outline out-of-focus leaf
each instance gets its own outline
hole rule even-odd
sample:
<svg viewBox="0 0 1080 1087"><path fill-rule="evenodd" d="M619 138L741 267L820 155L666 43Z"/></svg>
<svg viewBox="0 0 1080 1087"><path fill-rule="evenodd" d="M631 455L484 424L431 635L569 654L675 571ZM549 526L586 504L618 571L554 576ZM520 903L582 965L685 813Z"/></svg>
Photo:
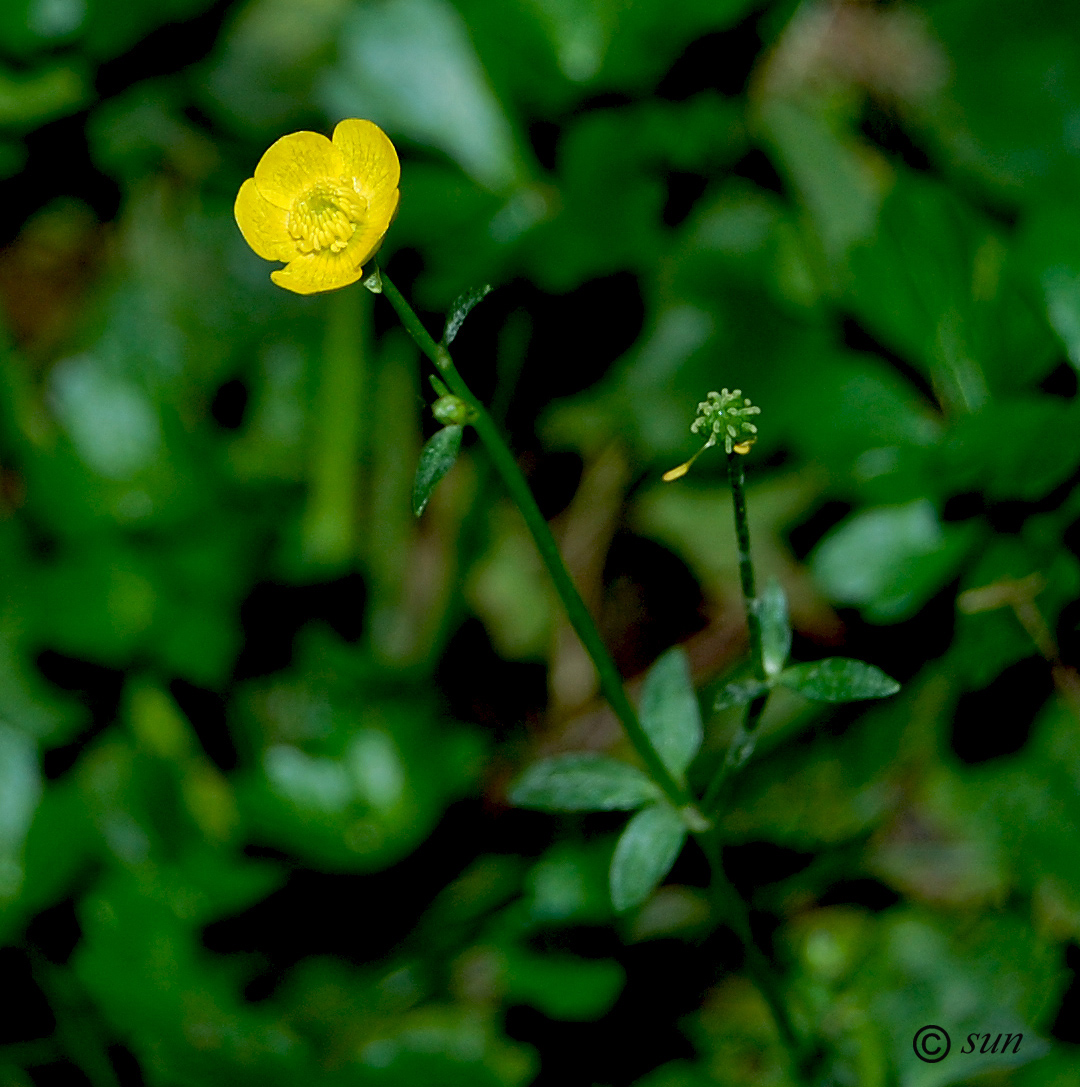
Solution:
<svg viewBox="0 0 1080 1087"><path fill-rule="evenodd" d="M88 138L95 162L107 173L130 182L161 168L174 170L186 177L200 179L206 176L219 161L218 151L210 140L184 117L176 93L165 85L140 84L128 93L105 103L93 113L88 123Z"/></svg>
<svg viewBox="0 0 1080 1087"><path fill-rule="evenodd" d="M595 924L611 921L611 907L608 882L611 846L608 841L600 840L592 843L560 842L545 853L529 872L526 881L526 902L530 918L540 925Z"/></svg>
<svg viewBox="0 0 1080 1087"><path fill-rule="evenodd" d="M724 1087L787 1087L791 1084L790 1061L775 1026L775 1020L759 990L748 978L738 974L728 974L717 986L706 994L698 1012L686 1022L686 1029L702 1059L693 1062L684 1058L667 1062L637 1081L634 1087L714 1087L718 1080L712 1069L722 1067Z"/></svg>
<svg viewBox="0 0 1080 1087"><path fill-rule="evenodd" d="M990 9L974 0L957 0L944 6L926 9L931 31L947 50L950 76L947 93L928 101L920 112L959 170L1006 199L1029 205L1075 189L1079 172L1069 144L1059 135L1071 116L1069 104L1080 90L1080 66L1075 53L1057 29L1066 9L1051 5L1034 13L1019 0L1001 0Z"/></svg>
<svg viewBox="0 0 1080 1087"><path fill-rule="evenodd" d="M28 735L0 721L0 900L13 898L18 892L23 878L22 855L23 846L42 792L42 782L38 762L37 745Z"/></svg>
<svg viewBox="0 0 1080 1087"><path fill-rule="evenodd" d="M259 756L259 770L245 775L235 783L240 810L255 840L277 842L312 863L338 871L373 871L406 855L428 834L447 803L472 788L482 757L482 742L475 731L441 717L423 689L391 698L371 690L373 661L318 627L303 632L292 671L250 687L243 696L239 726Z"/></svg>
<svg viewBox="0 0 1080 1087"><path fill-rule="evenodd" d="M421 451L413 487L412 502L414 515L421 516L436 486L453 466L460 450L464 427L460 425L451 425L441 429L426 443Z"/></svg>
<svg viewBox="0 0 1080 1087"><path fill-rule="evenodd" d="M528 251L533 274L559 292L591 276L609 273L654 259L665 247L663 216L664 191L653 165L658 159L674 170L710 171L719 163L735 160L745 144L745 129L741 114L713 95L701 95L679 104L648 101L637 106L600 110L586 114L567 129L559 148L560 201L549 218L530 235Z"/></svg>
<svg viewBox="0 0 1080 1087"><path fill-rule="evenodd" d="M891 179L887 165L868 148L857 146L843 127L831 123L826 110L815 110L777 96L766 98L760 109L764 125L811 216L822 250L829 261L839 265L853 245L872 236L879 208Z"/></svg>
<svg viewBox="0 0 1080 1087"><path fill-rule="evenodd" d="M349 13L342 31L340 62L324 83L321 93L332 114L372 118L389 131L445 151L467 172L491 190L504 190L516 180L519 171L513 133L474 51L462 19L446 0L392 0L378 5L354 7Z"/></svg>
<svg viewBox="0 0 1080 1087"><path fill-rule="evenodd" d="M1046 494L1070 476L1080 461L1080 413L1073 404L1057 397L1020 395L986 405L980 412L958 420L951 429L944 447L944 461L951 485L957 491L977 488L993 499L1033 501Z"/></svg>
<svg viewBox="0 0 1080 1087"><path fill-rule="evenodd" d="M911 1039L922 1024L943 1023L942 1009L955 1009L948 1020L953 1067L943 1060L932 1075L905 1077L904 1082L942 1085L967 1079L973 1072L1016 1067L1044 1055L1049 1047L1041 1034L1048 1028L1062 983L1061 970L1054 950L1013 913L994 913L969 926L955 926L914 909L891 911L874 917L846 908L815 910L794 927L793 939L806 981L818 1006L861 1006L877 1009L865 1028L835 1025L837 1044L862 1054L861 1067L872 1064L881 1070L915 1068ZM1018 1051L983 1053L979 1044L988 1032L991 1041L999 1034L1024 1034ZM975 1052L965 1047L972 1032L978 1035ZM966 1058L963 1070L956 1066Z"/></svg>
<svg viewBox="0 0 1080 1087"><path fill-rule="evenodd" d="M518 778L509 791L509 800L518 806L558 811L632 810L659 797L659 789L637 768L602 755L569 753L546 759L532 765Z"/></svg>
<svg viewBox="0 0 1080 1087"><path fill-rule="evenodd" d="M550 645L554 608L551 588L527 529L517 509L508 502L493 504L490 511L488 550L476 561L464 587L465 598L477 616L481 618L500 656L510 660L542 659Z"/></svg>
<svg viewBox="0 0 1080 1087"><path fill-rule="evenodd" d="M678 856L686 837L687 827L679 813L665 803L661 802L646 807L632 817L619 838L611 861L610 884L612 903L617 911L622 912L642 903L668 873Z"/></svg>
<svg viewBox="0 0 1080 1087"><path fill-rule="evenodd" d="M661 655L647 673L641 694L640 711L641 723L666 767L676 778L681 778L700 747L703 733L699 704L691 682L688 659L684 650L677 646Z"/></svg>
<svg viewBox="0 0 1080 1087"><path fill-rule="evenodd" d="M206 94L216 113L225 117L232 127L259 134L271 140L307 114L311 107L312 83L326 68L320 60L333 50L350 5L332 0L257 0L242 7L221 37L205 77ZM257 159L257 155L248 164L249 171Z"/></svg>
<svg viewBox="0 0 1080 1087"><path fill-rule="evenodd" d="M813 554L811 564L814 575L830 598L839 603L860 606L868 619L874 622L894 622L911 614L952 576L974 540L975 526L942 526L931 504L924 498L904 505L868 509L852 517L824 538Z"/></svg>
<svg viewBox="0 0 1080 1087"><path fill-rule="evenodd" d="M796 665L786 669L779 674L778 682L813 700L831 702L844 702L887 697L899 691L900 685L877 667L858 660L843 658L827 658L823 660Z"/></svg>
<svg viewBox="0 0 1080 1087"><path fill-rule="evenodd" d="M625 972L616 961L608 959L585 959L563 954L541 955L515 949L504 953L506 994L511 1000L531 1005L552 1019L568 1021L593 1021L606 1014L617 998L625 982Z"/></svg>
<svg viewBox="0 0 1080 1087"><path fill-rule="evenodd" d="M697 888L673 885L667 885L658 889L634 917L629 938L635 942L674 936L681 936L692 939L708 928L712 915L712 911L706 895Z"/></svg>
<svg viewBox="0 0 1080 1087"><path fill-rule="evenodd" d="M147 466L157 454L161 443L160 423L148 398L132 382L114 373L98 359L90 355L81 355L66 359L54 367L51 376L52 401L73 442L86 463L108 479L128 479Z"/></svg>
<svg viewBox="0 0 1080 1087"><path fill-rule="evenodd" d="M562 26L563 39L573 51L573 43L590 34L589 22L597 17L610 27L611 38L597 82L634 92L649 87L675 62L685 47L694 37L727 30L751 10L751 0L690 0L673 10L657 0L647 0L620 9L600 0L560 0L557 4L543 5L554 9L553 16Z"/></svg>
<svg viewBox="0 0 1080 1087"><path fill-rule="evenodd" d="M364 1082L370 1082L375 1087L421 1087L436 1083L449 1087L525 1087L537 1074L537 1061L531 1049L510 1042L496 1030L491 1018L480 1008L457 1005L428 1004L386 1020L373 1037L366 1039L359 1051L359 1062Z"/></svg>
<svg viewBox="0 0 1080 1087"><path fill-rule="evenodd" d="M790 653L792 635L788 614L786 594L778 579L770 577L755 602L761 629L763 666L767 677L773 677L783 669Z"/></svg>
<svg viewBox="0 0 1080 1087"><path fill-rule="evenodd" d="M0 69L0 125L18 129L32 127L79 109L86 104L91 94L85 78L80 72L69 66L46 67L18 77Z"/></svg>
<svg viewBox="0 0 1080 1087"><path fill-rule="evenodd" d="M151 630L159 603L157 584L145 556L129 546L116 546L88 546L67 548L56 560L34 572L38 598L43 604L34 624L50 642L73 656L115 665L122 663Z"/></svg>

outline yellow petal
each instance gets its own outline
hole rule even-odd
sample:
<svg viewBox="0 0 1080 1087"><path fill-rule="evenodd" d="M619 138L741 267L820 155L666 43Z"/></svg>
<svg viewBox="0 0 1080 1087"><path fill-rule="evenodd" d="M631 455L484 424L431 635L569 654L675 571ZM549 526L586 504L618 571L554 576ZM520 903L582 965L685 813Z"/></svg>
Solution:
<svg viewBox="0 0 1080 1087"><path fill-rule="evenodd" d="M376 203L370 206L363 222L358 228L350 240L348 252L357 254L361 258L358 263L366 264L380 247L387 230L396 212L400 195L400 191L396 189Z"/></svg>
<svg viewBox="0 0 1080 1087"><path fill-rule="evenodd" d="M271 279L279 286L299 294L311 294L343 287L359 280L363 274L363 267L349 256L350 248L336 255L326 248L318 253L305 254L294 259L285 268L271 272Z"/></svg>
<svg viewBox="0 0 1080 1087"><path fill-rule="evenodd" d="M288 234L286 228L287 212L269 202L260 194L254 179L247 179L240 188L234 207L234 216L243 236L251 248L261 257L271 260L289 261L295 256L297 251L295 243Z"/></svg>
<svg viewBox="0 0 1080 1087"><path fill-rule="evenodd" d="M345 175L352 179L357 192L366 197L370 202L395 190L398 186L400 175L400 164L393 144L382 130L370 121L358 119L345 119L336 126L333 135L333 144L343 154Z"/></svg>
<svg viewBox="0 0 1080 1087"><path fill-rule="evenodd" d="M308 190L315 181L325 178L340 178L345 170L342 152L323 135L306 130L283 136L269 147L254 170L254 179L260 194L267 200L278 207L288 210L296 198Z"/></svg>

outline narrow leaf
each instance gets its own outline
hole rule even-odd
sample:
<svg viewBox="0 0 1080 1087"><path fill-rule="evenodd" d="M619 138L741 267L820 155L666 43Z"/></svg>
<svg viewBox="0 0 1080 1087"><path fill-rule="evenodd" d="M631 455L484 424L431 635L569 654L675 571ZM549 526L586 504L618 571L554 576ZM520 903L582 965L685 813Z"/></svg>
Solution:
<svg viewBox="0 0 1080 1087"><path fill-rule="evenodd" d="M773 677L780 673L787 662L791 646L791 631L785 592L779 581L774 576L768 580L756 603L761 630L763 664L766 676Z"/></svg>
<svg viewBox="0 0 1080 1087"><path fill-rule="evenodd" d="M632 817L619 839L613 855L609 876L612 901L616 910L621 912L643 902L667 874L677 858L687 834L687 828L678 812L665 803L658 803L645 808Z"/></svg>
<svg viewBox="0 0 1080 1087"><path fill-rule="evenodd" d="M658 658L647 674L642 691L640 707L641 722L664 764L676 778L680 779L702 743L702 725L699 705L691 682L688 659L684 650L677 646L667 651Z"/></svg>
<svg viewBox="0 0 1080 1087"><path fill-rule="evenodd" d="M440 430L426 443L421 451L414 481L412 501L414 514L419 517L426 506L437 484L446 474L456 461L461 445L463 429L462 425L451 425Z"/></svg>
<svg viewBox="0 0 1080 1087"><path fill-rule="evenodd" d="M569 753L543 760L530 766L510 788L509 797L512 803L521 807L560 811L631 810L658 798L659 790L643 773L633 766L598 754L588 753Z"/></svg>
<svg viewBox="0 0 1080 1087"><path fill-rule="evenodd" d="M474 288L460 295L452 305L448 314L443 335L442 343L448 346L456 336L469 312L493 289L490 284L478 288Z"/></svg>
<svg viewBox="0 0 1080 1087"><path fill-rule="evenodd" d="M875 666L857 660L845 658L828 658L823 660L796 665L783 671L778 678L781 683L813 700L832 702L842 702L885 697L895 694L900 688L900 684Z"/></svg>
<svg viewBox="0 0 1080 1087"><path fill-rule="evenodd" d="M718 691L713 706L715 712L738 706L746 705L769 690L769 686L761 681L751 678L731 680Z"/></svg>

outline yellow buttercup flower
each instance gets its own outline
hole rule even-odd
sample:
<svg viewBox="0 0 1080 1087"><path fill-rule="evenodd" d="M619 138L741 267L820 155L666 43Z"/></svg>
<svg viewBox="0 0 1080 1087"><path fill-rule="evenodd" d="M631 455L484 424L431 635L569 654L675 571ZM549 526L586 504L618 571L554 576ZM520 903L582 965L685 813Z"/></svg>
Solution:
<svg viewBox="0 0 1080 1087"><path fill-rule="evenodd" d="M285 267L270 273L276 285L303 294L332 290L355 282L363 277L363 266L377 251L398 207L400 167L394 145L379 127L368 120L348 119L337 124L331 140L318 133L303 131L281 137L264 153L251 177L241 186L234 207L236 221L247 243L262 258L287 262Z"/></svg>

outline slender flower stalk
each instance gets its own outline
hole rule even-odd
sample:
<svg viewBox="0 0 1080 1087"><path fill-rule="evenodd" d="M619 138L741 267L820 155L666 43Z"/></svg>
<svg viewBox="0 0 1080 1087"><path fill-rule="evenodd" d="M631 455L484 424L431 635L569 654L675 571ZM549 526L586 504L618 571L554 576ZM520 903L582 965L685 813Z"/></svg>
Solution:
<svg viewBox="0 0 1080 1087"><path fill-rule="evenodd" d="M751 661L755 678L763 681L766 677L763 660L761 626L758 611L754 569L750 552L750 538L745 493L745 476L742 457L732 451L728 456L728 473L731 488L737 543L740 579L748 627Z"/></svg>
<svg viewBox="0 0 1080 1087"><path fill-rule="evenodd" d="M626 695L622 680L597 628L566 567L554 538L513 455L487 410L474 395L456 368L447 347L434 341L408 302L383 272L381 276L383 292L397 313L406 330L437 369L450 390L467 404L474 414L471 421L503 482L522 515L576 632L597 669L604 694L649 773L670 803L683 812L688 823L700 830L706 825L686 788L678 783L667 769L641 724L636 712Z"/></svg>
<svg viewBox="0 0 1080 1087"><path fill-rule="evenodd" d="M708 856L713 875L711 890L718 914L727 917L746 951L746 968L770 1008L797 1075L808 1082L806 1047L799 1040L773 968L753 939L746 906L722 870L720 838L695 805L692 795L674 779L661 759L628 698L617 669L563 561L554 538L510 450L493 419L458 372L445 345L434 341L408 302L383 272L380 286L412 338L437 369L451 392L463 401L471 413L470 422L484 444L494 466L522 514L574 628L598 671L603 691L648 772L672 805L679 809ZM741 511L740 553L747 555L743 589L753 595L753 573L749 563L749 540L740 467L737 506ZM736 459L749 448L749 441L728 451ZM758 626L757 659L761 668L761 640Z"/></svg>
<svg viewBox="0 0 1080 1087"><path fill-rule="evenodd" d="M745 476L742 459L733 451L728 456L728 470L732 496L741 586L747 619L752 672L755 679L764 682L766 678L763 656L761 625L753 564L750 551L749 523L746 509ZM750 702L723 761L710 783L702 800L702 809L710 819L715 817L734 773L749 759L756 741L756 730L768 699L767 691Z"/></svg>

